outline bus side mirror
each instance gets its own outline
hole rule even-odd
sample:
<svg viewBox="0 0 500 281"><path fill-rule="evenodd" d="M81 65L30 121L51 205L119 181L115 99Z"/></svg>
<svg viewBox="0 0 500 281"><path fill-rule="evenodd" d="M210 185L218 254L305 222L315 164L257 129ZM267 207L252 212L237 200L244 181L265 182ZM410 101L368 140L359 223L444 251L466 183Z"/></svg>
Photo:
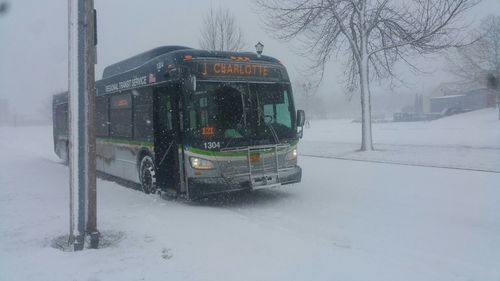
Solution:
<svg viewBox="0 0 500 281"><path fill-rule="evenodd" d="M302 110L297 110L297 126L299 127L303 127L305 123L305 112Z"/></svg>

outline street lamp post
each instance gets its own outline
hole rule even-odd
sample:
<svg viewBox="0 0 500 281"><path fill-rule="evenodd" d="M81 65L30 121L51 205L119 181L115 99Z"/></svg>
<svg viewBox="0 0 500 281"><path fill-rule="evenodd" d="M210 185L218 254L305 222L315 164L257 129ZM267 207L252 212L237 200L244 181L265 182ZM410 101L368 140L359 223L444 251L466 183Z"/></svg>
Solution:
<svg viewBox="0 0 500 281"><path fill-rule="evenodd" d="M260 42L258 42L255 46L256 51L258 55L258 57L260 57L263 51L264 45Z"/></svg>

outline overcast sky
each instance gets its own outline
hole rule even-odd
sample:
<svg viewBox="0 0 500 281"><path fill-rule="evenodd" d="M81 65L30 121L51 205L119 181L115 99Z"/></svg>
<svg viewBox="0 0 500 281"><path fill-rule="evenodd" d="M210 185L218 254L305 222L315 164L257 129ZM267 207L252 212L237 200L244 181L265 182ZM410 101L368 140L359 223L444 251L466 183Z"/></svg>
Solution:
<svg viewBox="0 0 500 281"><path fill-rule="evenodd" d="M236 17L243 31L248 51L254 51L254 46L259 40L265 44L264 53L280 59L287 67L293 79L301 73L307 60L296 53L294 43L278 41L265 31L258 15L255 14L251 0L211 0L145 0L94 0L98 13L98 31L99 35L98 54L98 63L95 76L99 79L105 66L127 57L161 45L183 45L197 48L203 15L211 7L227 7ZM22 113L35 113L51 95L67 89L67 0L6 0L10 2L9 14L0 17L0 98L8 99L12 109ZM393 91L412 93L420 91L425 92L450 79L439 56L428 58L413 58L415 62L429 70L430 74L415 76L402 67L397 68L403 79L411 83L406 87L400 87ZM320 91L324 94L342 94L342 67L332 59L328 67L323 85ZM489 14L500 14L500 0L485 0L467 15L466 20L473 24L477 24L481 18ZM373 92L387 91L386 87L376 85Z"/></svg>

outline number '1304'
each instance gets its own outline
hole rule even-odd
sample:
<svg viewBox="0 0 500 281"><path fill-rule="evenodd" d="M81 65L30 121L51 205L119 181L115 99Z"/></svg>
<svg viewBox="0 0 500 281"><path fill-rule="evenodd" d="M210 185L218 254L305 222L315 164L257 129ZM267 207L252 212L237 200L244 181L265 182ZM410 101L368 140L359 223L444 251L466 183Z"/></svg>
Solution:
<svg viewBox="0 0 500 281"><path fill-rule="evenodd" d="M216 149L220 149L220 142L205 142L204 145L205 149L210 149L208 150Z"/></svg>

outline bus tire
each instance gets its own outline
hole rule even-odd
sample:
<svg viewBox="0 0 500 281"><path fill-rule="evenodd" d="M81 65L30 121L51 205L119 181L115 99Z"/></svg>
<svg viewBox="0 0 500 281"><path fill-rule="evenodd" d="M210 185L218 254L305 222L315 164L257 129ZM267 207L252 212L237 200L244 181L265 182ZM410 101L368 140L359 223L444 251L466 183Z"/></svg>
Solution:
<svg viewBox="0 0 500 281"><path fill-rule="evenodd" d="M147 155L145 155L141 160L139 167L139 171L141 187L143 192L147 194L154 193L155 193L157 189L156 184L156 174L153 160L151 156Z"/></svg>

